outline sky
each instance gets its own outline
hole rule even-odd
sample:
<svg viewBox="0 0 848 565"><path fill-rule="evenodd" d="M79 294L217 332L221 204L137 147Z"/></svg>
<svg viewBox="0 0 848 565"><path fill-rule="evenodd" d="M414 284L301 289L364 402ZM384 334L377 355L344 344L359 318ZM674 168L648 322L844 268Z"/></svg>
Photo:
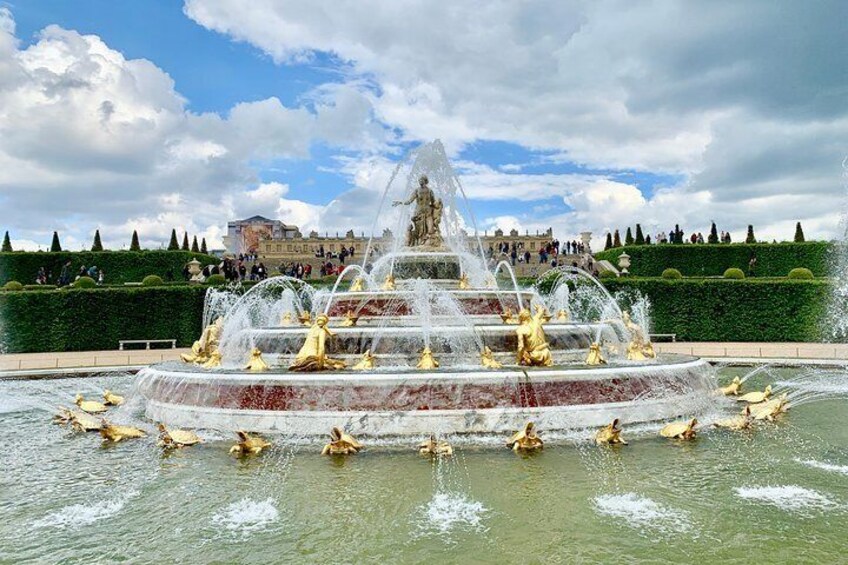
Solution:
<svg viewBox="0 0 848 565"><path fill-rule="evenodd" d="M808 238L835 238L845 205L844 159L848 153L848 3L840 1L535 1L498 0L442 4L421 1L157 0L117 2L110 0L0 0L0 230L9 230L15 249L46 248L55 229L66 249L89 248L96 228L108 248L127 248L134 229L146 248L166 246L172 228L207 238L210 248L221 248L227 221L259 214L320 232L370 231L379 198L398 160L419 144L440 138L459 174L481 229L545 230L550 226L562 240L589 229L601 240L607 231L640 223L648 234L674 226L707 234L711 220L739 240L751 223L760 239L790 239L799 220Z"/></svg>

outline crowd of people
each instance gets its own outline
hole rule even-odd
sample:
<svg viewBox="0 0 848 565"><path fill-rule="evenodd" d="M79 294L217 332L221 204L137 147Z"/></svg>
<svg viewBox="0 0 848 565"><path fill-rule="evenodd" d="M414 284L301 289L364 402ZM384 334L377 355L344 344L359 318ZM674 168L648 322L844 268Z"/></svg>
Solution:
<svg viewBox="0 0 848 565"><path fill-rule="evenodd" d="M555 239L540 246L536 253L538 257L538 264L546 264L550 262L553 268L563 263L560 255L583 255L586 251L584 244L575 240L565 242L564 244ZM521 263L530 264L534 255L530 249L525 248L523 242L510 242L504 241L497 243L497 249L491 244L486 252L489 263L495 263L499 260L508 258L513 266Z"/></svg>
<svg viewBox="0 0 848 565"><path fill-rule="evenodd" d="M684 233L677 225L667 233L659 231L656 235L655 243L659 244L676 243L674 242L682 243L687 242L691 244L704 244L709 242L708 238L705 238L701 232L693 232L689 237L685 237ZM732 242L730 232L726 232L722 230L718 237L718 243L724 243L728 244ZM645 243L650 244L650 237Z"/></svg>
<svg viewBox="0 0 848 565"><path fill-rule="evenodd" d="M54 280L52 271L42 266L37 271L34 283L37 285L49 285L54 284L60 287L69 285L83 277L88 277L94 280L98 285L102 285L105 280L105 274L104 270L94 266L87 267L83 265L75 272L71 261L67 261L62 267L59 276Z"/></svg>

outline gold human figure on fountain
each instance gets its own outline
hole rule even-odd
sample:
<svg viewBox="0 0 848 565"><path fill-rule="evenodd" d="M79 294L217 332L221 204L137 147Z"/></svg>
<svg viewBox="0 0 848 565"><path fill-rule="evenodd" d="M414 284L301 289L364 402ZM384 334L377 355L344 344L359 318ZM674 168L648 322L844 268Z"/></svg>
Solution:
<svg viewBox="0 0 848 565"><path fill-rule="evenodd" d="M326 339L335 335L327 326L329 319L325 314L320 314L308 331L305 342L297 354L294 361L288 370L303 372L313 372L327 369L332 370L344 369L346 365L344 361L330 358L326 356Z"/></svg>
<svg viewBox="0 0 848 565"><path fill-rule="evenodd" d="M187 363L193 363L202 364L206 363L217 349L223 327L223 318L219 317L215 321L204 329L199 340L194 342L191 349L191 353L186 353L181 355L182 360Z"/></svg>
<svg viewBox="0 0 848 565"><path fill-rule="evenodd" d="M532 316L529 310L523 308L519 314L519 326L516 330L518 341L517 360L520 365L535 366L552 366L553 362L543 327L547 314L544 308L537 305L536 314Z"/></svg>
<svg viewBox="0 0 848 565"><path fill-rule="evenodd" d="M393 206L416 204L407 233L406 243L407 247L418 247L439 248L443 246L443 242L440 230L440 226L443 207L442 199L437 199L432 189L428 186L429 180L425 174L419 178L419 186L407 201L398 200L393 202Z"/></svg>

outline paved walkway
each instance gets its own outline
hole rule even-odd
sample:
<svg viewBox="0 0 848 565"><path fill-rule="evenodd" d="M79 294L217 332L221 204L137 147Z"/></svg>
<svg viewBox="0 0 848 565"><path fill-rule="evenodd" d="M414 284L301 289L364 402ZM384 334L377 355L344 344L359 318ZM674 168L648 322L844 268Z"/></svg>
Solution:
<svg viewBox="0 0 848 565"><path fill-rule="evenodd" d="M728 360L752 362L783 361L799 362L803 361L848 363L848 344L796 343L699 342L677 342L673 343L655 343L657 352L679 353L693 355L716 361ZM189 351L184 349L171 349L42 353L0 355L0 374L12 372L58 369L119 367L124 368L135 368L159 362L179 359L180 354Z"/></svg>

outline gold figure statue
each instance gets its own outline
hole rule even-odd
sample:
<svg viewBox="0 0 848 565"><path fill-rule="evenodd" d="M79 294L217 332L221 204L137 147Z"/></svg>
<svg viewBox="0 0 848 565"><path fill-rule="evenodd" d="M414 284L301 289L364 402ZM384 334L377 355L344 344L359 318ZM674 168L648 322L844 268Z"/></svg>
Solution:
<svg viewBox="0 0 848 565"><path fill-rule="evenodd" d="M254 347L251 352L251 357L248 363L244 369L255 372L266 371L270 368L264 360L263 360L261 351L257 348Z"/></svg>
<svg viewBox="0 0 848 565"><path fill-rule="evenodd" d="M292 371L307 372L321 371L326 369L333 370L343 369L346 365L344 361L330 358L326 356L326 339L335 335L327 326L329 319L325 314L320 314L307 333L305 341L295 358L294 362L288 369Z"/></svg>
<svg viewBox="0 0 848 565"><path fill-rule="evenodd" d="M763 420L772 421L781 414L789 410L790 405L787 399L787 394L783 393L777 398L752 406L751 411L755 420Z"/></svg>
<svg viewBox="0 0 848 565"><path fill-rule="evenodd" d="M757 391L751 392L738 397L736 400L740 402L746 402L750 404L758 404L766 401L770 397L772 390L771 385L767 385L765 389L761 392Z"/></svg>
<svg viewBox="0 0 848 565"><path fill-rule="evenodd" d="M648 359L652 359L656 358L656 353L653 347L653 344L649 341L643 345L642 352L643 356Z"/></svg>
<svg viewBox="0 0 848 565"><path fill-rule="evenodd" d="M627 311L623 311L621 319L632 338L627 350L627 356L628 360L642 360L655 358L656 354L652 344L646 337L642 327L632 321L631 317Z"/></svg>
<svg viewBox="0 0 848 565"><path fill-rule="evenodd" d="M536 304L535 309L537 314L543 323L548 323L553 317L547 310L544 306L540 304Z"/></svg>
<svg viewBox="0 0 848 565"><path fill-rule="evenodd" d="M523 429L513 434L507 442L507 446L515 451L528 451L543 449L543 442L536 432L534 422L527 422Z"/></svg>
<svg viewBox="0 0 848 565"><path fill-rule="evenodd" d="M516 324L517 320L514 314L511 309L512 308L507 307L500 315L501 318L504 324Z"/></svg>
<svg viewBox="0 0 848 565"><path fill-rule="evenodd" d="M718 420L713 423L713 426L717 428L722 428L737 431L749 428L751 424L751 407L747 405L741 414Z"/></svg>
<svg viewBox="0 0 848 565"><path fill-rule="evenodd" d="M631 361L644 361L646 358L643 353L643 346L635 340L629 343L627 347L627 359Z"/></svg>
<svg viewBox="0 0 848 565"><path fill-rule="evenodd" d="M537 311L534 317L526 308L519 313L519 327L515 330L518 338L517 359L518 364L528 366L552 366L553 362L550 350L543 327L544 319L547 314L543 308L537 306Z"/></svg>
<svg viewBox="0 0 848 565"><path fill-rule="evenodd" d="M481 354L481 365L486 368L493 369L497 369L502 368L503 365L495 359L494 354L488 346L485 346Z"/></svg>
<svg viewBox="0 0 848 565"><path fill-rule="evenodd" d="M675 422L667 425L661 429L660 434L663 437L674 439L690 440L696 437L696 433L695 428L699 422L694 418L687 422Z"/></svg>
<svg viewBox="0 0 848 565"><path fill-rule="evenodd" d="M381 288L381 290L388 291L396 290L395 277L391 274L387 275Z"/></svg>
<svg viewBox="0 0 848 565"><path fill-rule="evenodd" d="M264 449L272 446L272 444L257 435L251 435L243 431L236 431L239 441L229 449L229 453L241 456L252 455L259 455Z"/></svg>
<svg viewBox="0 0 848 565"><path fill-rule="evenodd" d="M300 323L305 326L310 326L312 323L312 319L311 312L307 311L302 311L298 316Z"/></svg>
<svg viewBox="0 0 848 565"><path fill-rule="evenodd" d="M356 277L352 282L348 292L362 292L364 289L364 281L362 277Z"/></svg>
<svg viewBox="0 0 848 565"><path fill-rule="evenodd" d="M605 444L612 445L627 445L627 443L620 435L622 431L621 427L619 427L619 420L617 417L609 424L598 431L595 436L595 442L599 445Z"/></svg>
<svg viewBox="0 0 848 565"><path fill-rule="evenodd" d="M107 406L99 401L87 400L84 399L80 393L75 396L75 403L81 410L90 414L102 413L108 410Z"/></svg>
<svg viewBox="0 0 848 565"><path fill-rule="evenodd" d="M466 290L470 289L470 285L468 277L466 273L464 273L460 276L459 281L459 289L462 290Z"/></svg>
<svg viewBox="0 0 848 565"><path fill-rule="evenodd" d="M294 322L292 312L287 311L282 314L280 321L280 326L286 327L294 325Z"/></svg>
<svg viewBox="0 0 848 565"><path fill-rule="evenodd" d="M109 389L103 391L104 404L108 406L118 406L123 405L125 400L124 397L113 393Z"/></svg>
<svg viewBox="0 0 848 565"><path fill-rule="evenodd" d="M110 424L107 420L103 419L101 423L100 434L105 440L117 443L126 439L130 439L146 437L147 433L145 431L135 427L129 426L123 426Z"/></svg>
<svg viewBox="0 0 848 565"><path fill-rule="evenodd" d="M416 368L421 369L434 369L439 367L439 362L434 359L432 352L429 347L425 347L421 353L421 357L416 367Z"/></svg>
<svg viewBox="0 0 848 565"><path fill-rule="evenodd" d="M217 349L210 354L209 359L201 366L206 369L210 369L217 368L221 366L222 358L222 354Z"/></svg>
<svg viewBox="0 0 848 565"><path fill-rule="evenodd" d="M375 368L375 364L376 358L371 354L371 350L369 349L363 353L361 358L359 362L352 366L352 370L370 370Z"/></svg>
<svg viewBox="0 0 848 565"><path fill-rule="evenodd" d="M420 455L435 456L449 456L453 454L452 446L446 441L438 441L435 435L431 434L428 439L418 445L418 451Z"/></svg>
<svg viewBox="0 0 848 565"><path fill-rule="evenodd" d="M325 445L322 451L322 455L347 455L354 454L361 450L363 447L354 437L346 433L341 429L337 427L333 427L331 431L331 442Z"/></svg>
<svg viewBox="0 0 848 565"><path fill-rule="evenodd" d="M158 427L160 433L157 445L165 449L174 449L191 446L201 443L201 439L193 432L187 430L177 429L167 429L165 425L160 423Z"/></svg>
<svg viewBox="0 0 848 565"><path fill-rule="evenodd" d="M568 313L565 309L560 309L557 313L557 320L560 321L565 322L569 321L570 317Z"/></svg>
<svg viewBox="0 0 848 565"><path fill-rule="evenodd" d="M731 383L726 386L718 388L718 390L722 395L727 396L738 396L741 389L741 380L739 376L736 376Z"/></svg>
<svg viewBox="0 0 848 565"><path fill-rule="evenodd" d="M359 318L359 316L355 314L352 310L348 310L345 315L344 319L340 325L342 327L351 327L355 326Z"/></svg>
<svg viewBox="0 0 848 565"><path fill-rule="evenodd" d="M102 426L101 420L85 412L76 410L71 410L60 406L58 413L53 418L54 423L62 425L70 425L73 430L78 432L99 431Z"/></svg>
<svg viewBox="0 0 848 565"><path fill-rule="evenodd" d="M602 365L607 363L602 354L601 348L599 343L593 342L590 347L588 355L585 364L591 366L595 366Z"/></svg>
<svg viewBox="0 0 848 565"><path fill-rule="evenodd" d="M181 359L187 363L191 363L202 364L206 362L213 351L217 350L223 327L223 318L219 317L211 324L204 329L199 340L194 342L190 353L182 354Z"/></svg>

